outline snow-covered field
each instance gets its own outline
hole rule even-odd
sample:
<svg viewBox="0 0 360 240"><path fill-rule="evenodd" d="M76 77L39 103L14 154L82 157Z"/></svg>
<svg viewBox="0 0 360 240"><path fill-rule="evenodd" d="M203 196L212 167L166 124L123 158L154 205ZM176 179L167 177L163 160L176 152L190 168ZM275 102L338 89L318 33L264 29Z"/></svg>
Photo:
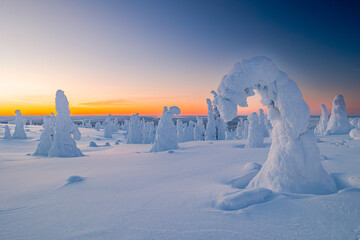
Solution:
<svg viewBox="0 0 360 240"><path fill-rule="evenodd" d="M323 165L335 180L339 192L329 195L291 194L282 194L270 192L242 195L243 189L259 169L266 159L270 146L269 138L265 138L265 148L244 148L247 140L215 141L201 141L180 143L177 150L154 153L150 153L151 144L125 144L124 132L113 133L113 139L104 139L102 130L80 128L83 137L76 143L85 156L74 158L52 158L32 156L39 141L41 126L25 126L28 139L0 140L0 239L8 240L15 239L207 239L358 239L360 235L360 140L353 140L348 135L328 136L320 137L318 141ZM88 147L91 141L96 142L100 147ZM0 136L4 136L4 128L1 124ZM121 140L120 145L114 145L117 139ZM225 197L235 193L231 199ZM110 143L110 147L104 146L106 142ZM14 126L9 125L13 133ZM231 200L230 205L226 200Z"/></svg>

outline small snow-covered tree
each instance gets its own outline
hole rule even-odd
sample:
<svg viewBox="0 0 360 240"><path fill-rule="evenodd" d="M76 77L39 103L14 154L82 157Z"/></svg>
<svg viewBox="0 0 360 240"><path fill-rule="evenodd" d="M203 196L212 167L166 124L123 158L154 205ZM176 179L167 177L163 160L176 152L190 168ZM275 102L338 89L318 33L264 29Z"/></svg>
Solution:
<svg viewBox="0 0 360 240"><path fill-rule="evenodd" d="M184 125L181 119L177 119L176 124L177 132L178 142L184 142L185 140L185 130Z"/></svg>
<svg viewBox="0 0 360 240"><path fill-rule="evenodd" d="M323 104L321 104L322 113L321 114L320 119L318 124L314 130L315 133L319 135L324 135L326 134L327 124L329 119L328 114L328 112L325 105Z"/></svg>
<svg viewBox="0 0 360 240"><path fill-rule="evenodd" d="M347 118L346 106L344 98L342 95L338 95L334 98L333 103L332 110L330 118L327 125L326 134L332 135L335 134L348 134L352 128L349 121L348 116Z"/></svg>
<svg viewBox="0 0 360 240"><path fill-rule="evenodd" d="M263 136L265 137L269 137L269 133L267 128L266 126L266 122L267 120L265 115L263 109L259 109L259 127L261 128L263 132Z"/></svg>
<svg viewBox="0 0 360 240"><path fill-rule="evenodd" d="M141 123L139 114L138 113L130 117L129 126L128 128L127 141L128 144L141 144L142 142L142 125Z"/></svg>
<svg viewBox="0 0 360 240"><path fill-rule="evenodd" d="M95 125L95 130L99 131L101 127L101 124L98 120Z"/></svg>
<svg viewBox="0 0 360 240"><path fill-rule="evenodd" d="M264 146L263 142L264 136L264 130L260 125L259 119L257 113L255 112L253 113L252 113L248 116L249 124L248 134L246 146L244 147L249 148L257 148L262 147Z"/></svg>
<svg viewBox="0 0 360 240"><path fill-rule="evenodd" d="M156 152L170 150L179 148L178 147L178 143L177 130L172 119L173 119L174 115L176 115L180 114L180 110L177 106L173 106L168 109L169 108L165 107L161 118L159 121L158 127L156 131L156 134L154 143L150 151L151 152Z"/></svg>
<svg viewBox="0 0 360 240"><path fill-rule="evenodd" d="M225 140L233 140L235 137L235 131L232 130L227 128L225 132Z"/></svg>
<svg viewBox="0 0 360 240"><path fill-rule="evenodd" d="M51 148L49 151L49 157L76 157L83 156L82 152L77 148L75 140L72 138L72 134L77 130L74 130L76 127L72 120L70 119L70 115L69 104L67 98L62 90L58 90L56 93L56 109L57 113L55 123L55 129L54 140Z"/></svg>
<svg viewBox="0 0 360 240"><path fill-rule="evenodd" d="M237 115L237 106L247 107L247 98L255 94L254 89L258 92L261 98L261 103L265 106L267 106L272 126L271 138L272 144L266 161L256 176L252 179L247 188L266 188L278 192L304 193L321 194L334 193L336 190L335 182L327 173L322 166L320 160L320 154L314 134L308 128L310 115L310 111L308 106L305 102L301 93L295 82L290 79L287 74L279 70L273 62L268 57L255 57L253 58L244 60L235 64L230 73L224 76L221 81L217 90L218 95L214 101L225 121L230 121Z"/></svg>
<svg viewBox="0 0 360 240"><path fill-rule="evenodd" d="M244 119L240 118L236 128L236 136L238 139L242 139L243 137L244 125L243 120Z"/></svg>
<svg viewBox="0 0 360 240"><path fill-rule="evenodd" d="M204 140L205 128L203 121L203 119L201 117L197 117L197 122L194 129L194 140L197 141L202 141Z"/></svg>
<svg viewBox="0 0 360 240"><path fill-rule="evenodd" d="M190 120L188 124L184 129L184 141L186 142L190 141L194 141L194 133L195 125L196 125L194 121Z"/></svg>
<svg viewBox="0 0 360 240"><path fill-rule="evenodd" d="M24 125L25 121L19 109L15 111L16 115L15 120L15 124L16 124L13 136L14 139L26 139L27 137L27 136L24 129Z"/></svg>
<svg viewBox="0 0 360 240"><path fill-rule="evenodd" d="M8 125L5 125L4 128L5 132L4 135L4 139L11 139L12 137L11 136L10 129Z"/></svg>
<svg viewBox="0 0 360 240"><path fill-rule="evenodd" d="M103 122L104 130L104 137L107 138L112 138L113 128L111 120L111 114L109 114L105 119L104 124Z"/></svg>
<svg viewBox="0 0 360 240"><path fill-rule="evenodd" d="M243 136L244 139L247 139L249 134L248 135L249 131L249 120L247 119L244 120Z"/></svg>
<svg viewBox="0 0 360 240"><path fill-rule="evenodd" d="M153 143L155 136L155 131L154 122L152 121L150 122L146 122L143 124L143 128L142 137L143 135L142 143L144 144L148 144Z"/></svg>
<svg viewBox="0 0 360 240"><path fill-rule="evenodd" d="M206 126L205 136L205 140L216 140L216 131L215 120L213 112L213 107L212 103L210 99L206 99L208 107L208 120Z"/></svg>
<svg viewBox="0 0 360 240"><path fill-rule="evenodd" d="M44 118L42 128L43 126L43 131L40 137L40 141L34 154L32 155L39 156L48 156L54 141L55 129L55 117L53 116L45 116Z"/></svg>

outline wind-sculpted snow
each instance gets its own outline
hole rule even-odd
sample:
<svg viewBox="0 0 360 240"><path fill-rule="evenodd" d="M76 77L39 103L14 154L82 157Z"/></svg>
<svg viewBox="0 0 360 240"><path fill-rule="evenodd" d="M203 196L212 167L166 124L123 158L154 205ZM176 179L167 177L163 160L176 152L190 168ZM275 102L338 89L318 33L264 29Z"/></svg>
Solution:
<svg viewBox="0 0 360 240"><path fill-rule="evenodd" d="M161 118L158 125L156 132L155 140L150 152L157 152L175 149L179 148L178 147L178 143L177 130L174 124L173 119L174 115L178 115L180 114L180 110L177 106L173 106L168 109L169 108L165 107Z"/></svg>
<svg viewBox="0 0 360 240"><path fill-rule="evenodd" d="M208 119L206 127L205 136L205 140L216 140L216 131L215 120L213 112L213 107L212 103L210 99L206 99L208 107Z"/></svg>
<svg viewBox="0 0 360 240"><path fill-rule="evenodd" d="M265 163L259 172L249 184L247 188L267 188L277 192L309 193L322 194L332 193L336 191L336 187L333 180L323 168L320 162L320 153L313 133L308 131L308 127L310 115L309 107L305 102L300 91L295 82L290 79L287 74L279 70L273 62L268 57L255 57L250 59L246 59L240 62L236 63L230 73L224 76L217 90L218 95L214 98L214 104L216 105L225 121L230 121L237 115L237 106L247 107L247 97L254 95L255 89L261 97L261 103L268 108L269 117L273 127L271 135L272 143L268 157Z"/></svg>
<svg viewBox="0 0 360 240"><path fill-rule="evenodd" d="M261 126L259 122L259 119L256 112L254 112L248 116L249 124L249 128L248 130L249 132L247 140L246 148L255 148L264 147L264 142L263 144L264 136L264 130Z"/></svg>
<svg viewBox="0 0 360 240"><path fill-rule="evenodd" d="M57 112L55 124L55 129L54 140L51 148L49 151L49 157L76 157L83 156L82 152L77 148L76 143L72 136L73 133L77 130L75 125L70 118L70 114L69 105L67 98L62 90L58 90L56 93L56 110Z"/></svg>
<svg viewBox="0 0 360 240"><path fill-rule="evenodd" d="M254 188L256 189L245 190L241 190L230 195L225 196L216 203L216 207L223 210L228 211L232 211L242 209L251 206L251 205L263 203L270 200L273 196L273 192L271 190L264 188Z"/></svg>
<svg viewBox="0 0 360 240"><path fill-rule="evenodd" d="M329 121L328 112L325 105L323 104L321 104L322 113L321 114L320 119L318 124L314 130L315 133L319 135L326 135L326 131L328 122Z"/></svg>
<svg viewBox="0 0 360 240"><path fill-rule="evenodd" d="M149 144L154 142L155 136L155 127L154 122L150 121L152 122L144 122L143 127L142 138L143 136L142 143L145 144Z"/></svg>
<svg viewBox="0 0 360 240"><path fill-rule="evenodd" d="M15 120L15 124L16 124L13 136L14 139L26 139L27 137L27 136L24 129L24 125L25 121L19 109L15 111L16 115Z"/></svg>
<svg viewBox="0 0 360 240"><path fill-rule="evenodd" d="M327 125L327 128L326 133L331 135L334 134L348 134L352 128L348 119L346 111L346 106L344 98L342 95L338 95L334 98L333 103L333 105L331 115Z"/></svg>
<svg viewBox="0 0 360 240"><path fill-rule="evenodd" d="M53 116L45 116L44 118L42 128L43 126L43 131L40 137L40 141L34 154L32 155L39 156L48 156L50 150L52 146L54 141L55 129L55 117Z"/></svg>

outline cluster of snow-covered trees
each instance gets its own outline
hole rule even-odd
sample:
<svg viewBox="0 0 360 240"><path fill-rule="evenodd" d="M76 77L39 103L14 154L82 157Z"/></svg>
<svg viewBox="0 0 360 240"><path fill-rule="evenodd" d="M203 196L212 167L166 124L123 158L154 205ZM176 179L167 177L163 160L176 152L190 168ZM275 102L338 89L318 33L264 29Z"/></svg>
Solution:
<svg viewBox="0 0 360 240"><path fill-rule="evenodd" d="M317 125L314 130L315 134L320 135L327 135L348 134L351 132L350 136L356 136L357 129L359 128L358 119L354 118L351 123L347 115L345 101L343 95L338 95L334 97L330 119L325 105L321 104L322 113L321 114L320 119Z"/></svg>

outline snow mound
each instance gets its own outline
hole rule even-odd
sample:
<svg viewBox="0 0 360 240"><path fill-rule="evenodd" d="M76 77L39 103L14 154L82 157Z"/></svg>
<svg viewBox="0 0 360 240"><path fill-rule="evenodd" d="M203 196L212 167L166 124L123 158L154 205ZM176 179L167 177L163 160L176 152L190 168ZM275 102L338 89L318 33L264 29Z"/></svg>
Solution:
<svg viewBox="0 0 360 240"><path fill-rule="evenodd" d="M73 175L75 176L69 176L71 177L67 178L66 183L67 181L67 185L75 183L84 181L85 179L84 177Z"/></svg>
<svg viewBox="0 0 360 240"><path fill-rule="evenodd" d="M89 144L89 147L98 147L98 145L93 141L92 140Z"/></svg>
<svg viewBox="0 0 360 240"><path fill-rule="evenodd" d="M106 142L104 146L110 147L111 146L109 142Z"/></svg>
<svg viewBox="0 0 360 240"><path fill-rule="evenodd" d="M241 209L246 208L252 205L266 202L272 199L273 195L274 195L272 191L268 189L262 188L256 188L250 190L240 191L230 195L225 196L216 202L216 207L222 210L228 211L232 211Z"/></svg>
<svg viewBox="0 0 360 240"><path fill-rule="evenodd" d="M230 184L232 187L240 189L244 189L256 175L260 170L261 169L261 165L257 163L253 162L250 162L245 165L243 169L243 174L240 176L236 178L229 181L228 184Z"/></svg>
<svg viewBox="0 0 360 240"><path fill-rule="evenodd" d="M360 139L360 128L355 128L351 130L349 134L351 138L356 139Z"/></svg>
<svg viewBox="0 0 360 240"><path fill-rule="evenodd" d="M333 173L332 176L335 181L336 185L338 189L339 190L347 188L360 188L360 176L356 176L350 175L343 173Z"/></svg>
<svg viewBox="0 0 360 240"><path fill-rule="evenodd" d="M27 137L26 133L25 132L24 127L25 121L19 109L15 111L16 115L15 120L15 124L16 124L13 136L14 139L26 139Z"/></svg>

